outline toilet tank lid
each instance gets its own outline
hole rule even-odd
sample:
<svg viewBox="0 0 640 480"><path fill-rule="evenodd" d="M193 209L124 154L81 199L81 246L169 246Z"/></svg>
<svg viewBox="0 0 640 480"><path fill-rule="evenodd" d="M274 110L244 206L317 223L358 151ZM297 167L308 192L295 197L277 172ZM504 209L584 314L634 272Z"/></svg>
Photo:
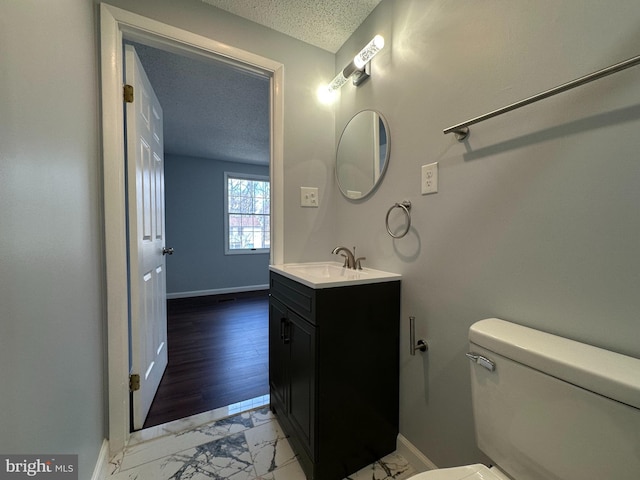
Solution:
<svg viewBox="0 0 640 480"><path fill-rule="evenodd" d="M640 409L640 359L624 355L495 318L490 318L476 322L470 327L469 339L472 343L535 369L598 394Z"/></svg>

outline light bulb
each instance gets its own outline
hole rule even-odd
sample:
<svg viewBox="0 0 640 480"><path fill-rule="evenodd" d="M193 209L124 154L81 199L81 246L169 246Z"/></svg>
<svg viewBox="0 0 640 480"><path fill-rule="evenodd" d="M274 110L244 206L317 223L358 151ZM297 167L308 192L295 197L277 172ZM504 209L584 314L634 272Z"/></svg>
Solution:
<svg viewBox="0 0 640 480"><path fill-rule="evenodd" d="M354 57L353 62L358 69L362 69L384 46L384 39L381 35L377 35Z"/></svg>
<svg viewBox="0 0 640 480"><path fill-rule="evenodd" d="M348 78L343 74L342 70L332 81L328 86L328 90L331 91L336 91L338 90L347 82Z"/></svg>

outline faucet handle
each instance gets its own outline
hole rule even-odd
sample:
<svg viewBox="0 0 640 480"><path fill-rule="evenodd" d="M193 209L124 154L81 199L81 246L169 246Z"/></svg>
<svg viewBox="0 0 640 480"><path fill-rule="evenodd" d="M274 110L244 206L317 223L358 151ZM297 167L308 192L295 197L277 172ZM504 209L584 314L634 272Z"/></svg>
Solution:
<svg viewBox="0 0 640 480"><path fill-rule="evenodd" d="M361 261L362 260L366 260L366 257L360 257L356 259L354 269L362 270Z"/></svg>
<svg viewBox="0 0 640 480"><path fill-rule="evenodd" d="M340 255L344 258L343 268L347 268L349 267L348 263L348 259L347 255L343 254Z"/></svg>

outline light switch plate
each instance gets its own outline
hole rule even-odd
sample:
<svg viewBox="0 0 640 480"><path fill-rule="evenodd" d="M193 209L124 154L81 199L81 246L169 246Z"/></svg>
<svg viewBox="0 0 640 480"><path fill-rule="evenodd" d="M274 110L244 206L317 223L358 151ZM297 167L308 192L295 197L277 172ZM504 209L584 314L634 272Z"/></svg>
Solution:
<svg viewBox="0 0 640 480"><path fill-rule="evenodd" d="M318 187L300 187L301 194L301 198L300 205L303 207L318 207L319 202L318 193Z"/></svg>
<svg viewBox="0 0 640 480"><path fill-rule="evenodd" d="M435 162L430 164L424 165L421 168L421 193L424 195L438 192L438 164L439 163Z"/></svg>

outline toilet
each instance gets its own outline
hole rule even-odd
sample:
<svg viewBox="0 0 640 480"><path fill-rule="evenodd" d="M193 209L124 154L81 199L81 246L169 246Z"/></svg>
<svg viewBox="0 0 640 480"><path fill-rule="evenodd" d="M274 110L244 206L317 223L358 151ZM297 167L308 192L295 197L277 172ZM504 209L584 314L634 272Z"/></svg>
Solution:
<svg viewBox="0 0 640 480"><path fill-rule="evenodd" d="M640 360L495 318L475 322L469 330L472 400L477 445L496 465L490 468L481 464L427 471L413 476L410 480L634 480L640 479Z"/></svg>

